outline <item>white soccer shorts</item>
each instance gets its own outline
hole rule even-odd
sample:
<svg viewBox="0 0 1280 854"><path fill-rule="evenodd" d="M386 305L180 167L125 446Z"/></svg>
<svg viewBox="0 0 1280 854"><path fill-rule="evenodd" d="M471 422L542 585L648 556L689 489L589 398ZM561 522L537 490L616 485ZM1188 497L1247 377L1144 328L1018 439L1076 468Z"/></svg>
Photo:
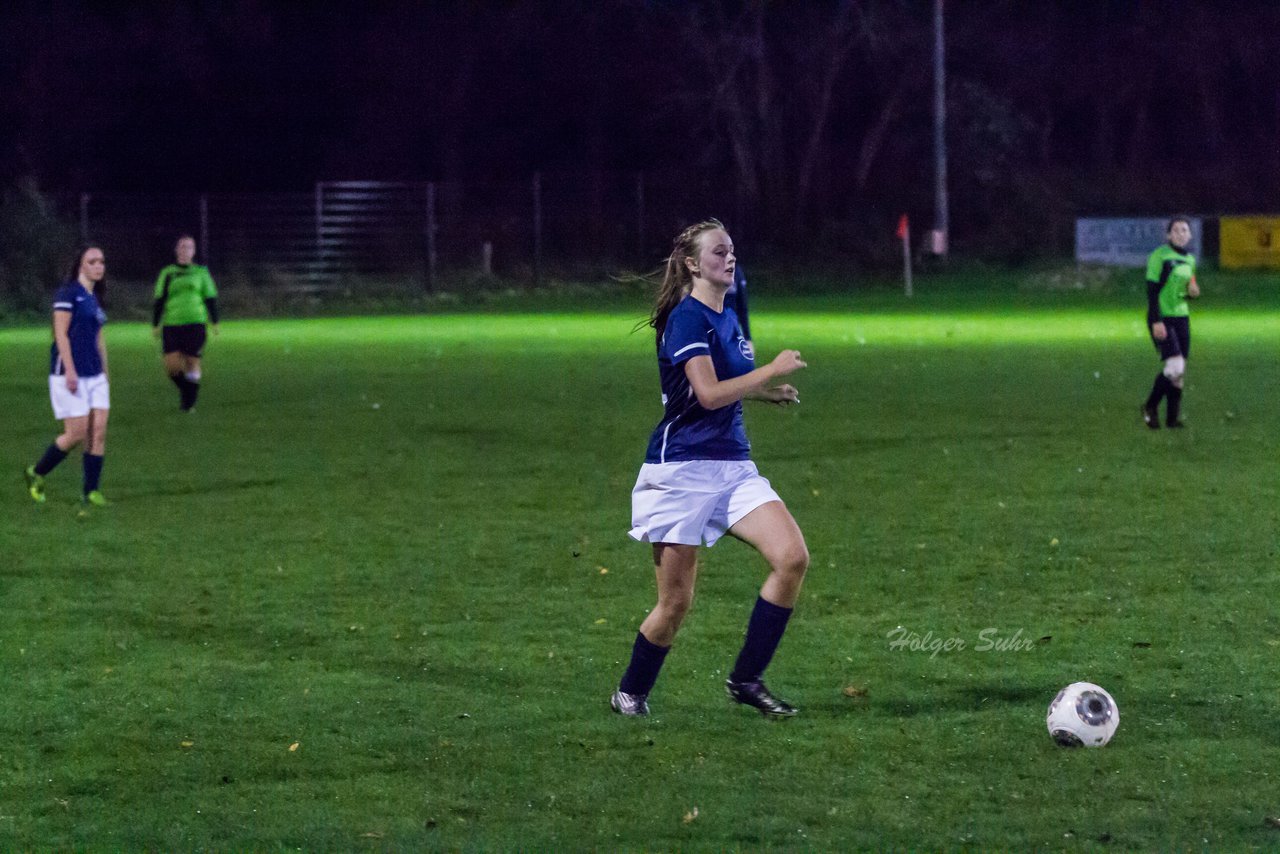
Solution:
<svg viewBox="0 0 1280 854"><path fill-rule="evenodd" d="M751 511L766 503L781 500L752 461L699 460L642 465L632 495L632 528L628 535L641 542L698 545L704 542L711 546Z"/></svg>
<svg viewBox="0 0 1280 854"><path fill-rule="evenodd" d="M92 409L110 410L109 382L105 373L86 377L79 377L76 392L72 393L67 389L65 376L49 375L50 398L55 418L61 420L89 415Z"/></svg>

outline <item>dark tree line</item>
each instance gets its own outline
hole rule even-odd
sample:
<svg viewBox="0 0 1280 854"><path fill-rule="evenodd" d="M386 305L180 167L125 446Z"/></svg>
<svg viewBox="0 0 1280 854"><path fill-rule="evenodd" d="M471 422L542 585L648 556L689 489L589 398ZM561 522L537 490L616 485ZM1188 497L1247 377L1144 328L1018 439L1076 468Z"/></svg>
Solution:
<svg viewBox="0 0 1280 854"><path fill-rule="evenodd" d="M46 192L97 189L152 191L287 189L342 178L478 181L523 177L541 169L575 173L589 186L602 186L608 175L646 170L689 196L691 209L729 212L780 247L816 239L856 254L877 243L903 209L927 224L932 215L931 0L703 0L591 0L296 3L272 0L115 3L104 0L10 0L0 7L0 182L11 188L31 179ZM1188 0L972 0L947 4L948 123L953 234L957 248L1007 256L1065 249L1076 213L1273 210L1280 173L1280 4L1247 0L1226 4Z"/></svg>

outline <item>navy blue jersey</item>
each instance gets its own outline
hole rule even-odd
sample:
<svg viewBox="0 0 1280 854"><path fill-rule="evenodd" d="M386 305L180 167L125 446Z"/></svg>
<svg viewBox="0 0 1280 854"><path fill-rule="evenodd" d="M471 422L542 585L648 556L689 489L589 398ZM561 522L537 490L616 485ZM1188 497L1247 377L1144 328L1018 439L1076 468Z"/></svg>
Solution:
<svg viewBox="0 0 1280 854"><path fill-rule="evenodd" d="M665 414L652 434L646 457L647 464L696 460L748 460L750 448L743 422L741 401L713 410L704 409L698 402L685 372L685 362L696 356L711 356L717 379L724 380L743 375L754 369L754 356L734 311L727 306L719 314L691 296L686 296L671 312L657 347L660 378Z"/></svg>
<svg viewBox="0 0 1280 854"><path fill-rule="evenodd" d="M752 339L749 320L747 290L747 281L743 268L740 264L735 267L734 280L726 292L725 301L726 306L733 308L739 319L744 335L748 340Z"/></svg>
<svg viewBox="0 0 1280 854"><path fill-rule="evenodd" d="M93 294L76 280L62 286L55 294L53 300L53 310L71 313L71 320L68 332L75 371L79 376L88 377L103 373L101 356L98 346L98 335L107 318ZM55 341L51 347L50 370L51 375L65 375L65 369Z"/></svg>

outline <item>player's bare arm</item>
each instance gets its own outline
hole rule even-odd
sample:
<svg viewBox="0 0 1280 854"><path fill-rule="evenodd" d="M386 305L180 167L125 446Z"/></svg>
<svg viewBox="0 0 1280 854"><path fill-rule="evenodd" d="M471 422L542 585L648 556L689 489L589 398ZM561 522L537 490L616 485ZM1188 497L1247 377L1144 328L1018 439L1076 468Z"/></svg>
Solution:
<svg viewBox="0 0 1280 854"><path fill-rule="evenodd" d="M722 381L716 376L714 365L710 356L698 356L688 360L685 365L685 371L698 402L704 409L713 410L732 404L764 389L775 380L788 375L806 366L797 350L784 350L770 363L741 376Z"/></svg>
<svg viewBox="0 0 1280 854"><path fill-rule="evenodd" d="M54 311L52 320L54 337L65 372L65 381L68 391L74 394L78 386L78 378L73 360L69 332L72 316L70 312L64 311Z"/></svg>

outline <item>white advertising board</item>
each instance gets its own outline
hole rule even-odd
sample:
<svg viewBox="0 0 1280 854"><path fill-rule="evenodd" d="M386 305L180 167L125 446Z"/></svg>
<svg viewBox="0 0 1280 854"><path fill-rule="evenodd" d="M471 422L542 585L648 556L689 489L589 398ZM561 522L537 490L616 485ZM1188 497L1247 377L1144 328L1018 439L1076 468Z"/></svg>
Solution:
<svg viewBox="0 0 1280 854"><path fill-rule="evenodd" d="M1139 268L1144 267L1151 252L1167 240L1166 231L1169 217L1150 217L1146 218L1078 218L1076 222L1076 260L1080 262ZM1192 233L1191 251L1200 256L1202 243L1202 222L1200 218L1190 218Z"/></svg>

